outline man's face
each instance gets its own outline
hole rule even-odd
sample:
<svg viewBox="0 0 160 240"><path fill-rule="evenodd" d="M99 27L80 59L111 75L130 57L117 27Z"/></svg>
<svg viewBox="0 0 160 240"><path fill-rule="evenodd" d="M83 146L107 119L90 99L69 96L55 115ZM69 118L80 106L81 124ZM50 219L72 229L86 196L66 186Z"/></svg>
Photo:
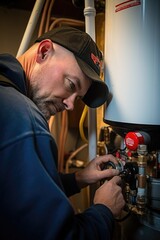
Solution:
<svg viewBox="0 0 160 240"><path fill-rule="evenodd" d="M54 43L54 50L53 54L48 55L45 61L41 63L36 63L32 71L30 82L30 97L33 101L43 113L48 121L52 114L53 116L58 112L65 110L74 110L74 103L77 97L83 97L87 91L92 81L86 77L81 70L74 56L71 52L60 46Z"/></svg>

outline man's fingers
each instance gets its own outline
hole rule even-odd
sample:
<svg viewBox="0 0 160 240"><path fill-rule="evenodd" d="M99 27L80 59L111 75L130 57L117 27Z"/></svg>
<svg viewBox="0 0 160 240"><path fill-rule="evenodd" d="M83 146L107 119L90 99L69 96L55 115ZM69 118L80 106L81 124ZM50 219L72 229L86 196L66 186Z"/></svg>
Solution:
<svg viewBox="0 0 160 240"><path fill-rule="evenodd" d="M98 159L99 164L101 164L106 163L110 161L116 164L117 164L117 160L116 159L113 155L109 154L107 155L99 156Z"/></svg>
<svg viewBox="0 0 160 240"><path fill-rule="evenodd" d="M119 170L115 169L106 169L102 171L101 175L105 176L103 177L106 178L116 176L119 174Z"/></svg>
<svg viewBox="0 0 160 240"><path fill-rule="evenodd" d="M116 184L119 185L121 184L121 177L117 176L115 176L109 181L111 181Z"/></svg>

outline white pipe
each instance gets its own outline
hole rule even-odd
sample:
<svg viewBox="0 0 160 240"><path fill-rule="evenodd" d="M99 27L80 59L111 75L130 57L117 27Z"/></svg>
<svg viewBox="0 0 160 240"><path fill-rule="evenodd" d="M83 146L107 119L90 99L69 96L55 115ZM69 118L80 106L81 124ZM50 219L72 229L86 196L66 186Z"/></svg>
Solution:
<svg viewBox="0 0 160 240"><path fill-rule="evenodd" d="M85 15L85 31L91 36L94 41L95 41L95 19L96 11L94 5L94 0L85 0L84 17Z"/></svg>
<svg viewBox="0 0 160 240"><path fill-rule="evenodd" d="M36 25L40 14L44 3L46 1L44 0L36 0L35 4L33 9L29 20L23 37L18 51L17 53L17 57L24 53L26 49L27 49L31 39L33 31L34 31Z"/></svg>
<svg viewBox="0 0 160 240"><path fill-rule="evenodd" d="M96 114L96 110L94 109L89 108L88 115L88 126L89 148L89 161L91 161L97 154L97 127ZM85 30L92 38L95 42L95 17L96 13L94 5L94 0L85 0L84 17L85 15Z"/></svg>

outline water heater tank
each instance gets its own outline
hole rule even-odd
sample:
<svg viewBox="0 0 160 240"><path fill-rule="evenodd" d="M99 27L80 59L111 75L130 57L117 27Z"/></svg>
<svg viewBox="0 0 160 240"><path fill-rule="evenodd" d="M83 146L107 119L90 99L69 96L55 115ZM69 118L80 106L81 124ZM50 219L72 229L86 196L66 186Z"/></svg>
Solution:
<svg viewBox="0 0 160 240"><path fill-rule="evenodd" d="M105 50L104 55L105 81L109 88L112 97L110 103L106 106L104 116L104 121L117 129L127 129L131 130L135 129L148 130L156 133L160 131L160 0L132 0L128 1L116 0L106 0L105 21Z"/></svg>

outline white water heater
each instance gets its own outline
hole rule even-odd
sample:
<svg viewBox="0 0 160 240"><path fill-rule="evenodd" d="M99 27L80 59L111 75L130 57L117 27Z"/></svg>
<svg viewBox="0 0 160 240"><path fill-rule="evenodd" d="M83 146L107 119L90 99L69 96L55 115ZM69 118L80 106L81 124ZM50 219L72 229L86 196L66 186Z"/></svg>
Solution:
<svg viewBox="0 0 160 240"><path fill-rule="evenodd" d="M128 1L116 0L106 0L105 21L105 50L104 55L105 65L105 80L112 96L110 103L106 107L104 115L104 121L112 126L116 126L127 128L128 126L132 129L150 129L156 131L160 129L160 0L132 0Z"/></svg>

